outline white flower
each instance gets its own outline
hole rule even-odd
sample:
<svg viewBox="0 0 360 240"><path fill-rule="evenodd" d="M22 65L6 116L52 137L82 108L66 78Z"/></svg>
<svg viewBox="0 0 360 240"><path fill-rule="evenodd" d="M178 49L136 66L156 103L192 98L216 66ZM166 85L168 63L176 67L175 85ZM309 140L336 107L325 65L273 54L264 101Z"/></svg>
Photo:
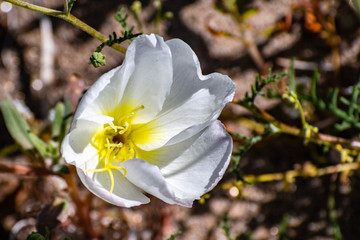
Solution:
<svg viewBox="0 0 360 240"><path fill-rule="evenodd" d="M128 207L135 206L149 202L149 198L144 195L140 189L159 198L168 203L191 207L194 200L213 188L222 177L229 163L232 150L232 141L222 125L217 119L225 104L233 99L235 86L229 77L218 73L203 76L196 55L186 43L177 39L164 42L162 38L154 34L137 37L129 46L123 64L103 75L84 95L75 114L71 130L62 143L62 155L68 163L76 166L80 179L89 190L99 197L115 205Z"/></svg>

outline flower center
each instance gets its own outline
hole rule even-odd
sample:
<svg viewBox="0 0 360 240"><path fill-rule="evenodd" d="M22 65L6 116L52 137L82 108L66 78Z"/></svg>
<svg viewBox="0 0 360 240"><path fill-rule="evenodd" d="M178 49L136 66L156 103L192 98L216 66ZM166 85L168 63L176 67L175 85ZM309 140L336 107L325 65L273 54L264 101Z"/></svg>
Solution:
<svg viewBox="0 0 360 240"><path fill-rule="evenodd" d="M111 182L110 193L112 193L114 188L114 184L113 170L122 170L124 178L126 174L126 169L117 166L122 162L136 157L136 154L133 142L130 138L131 128L131 124L136 112L143 109L145 107L142 105L133 110L129 113L124 115L120 118L113 121L109 123L101 125L98 129L94 134L91 140L91 143L98 151L99 160L97 169L85 169L84 172L102 172L107 171L110 177ZM117 114L112 113L111 115L117 116Z"/></svg>

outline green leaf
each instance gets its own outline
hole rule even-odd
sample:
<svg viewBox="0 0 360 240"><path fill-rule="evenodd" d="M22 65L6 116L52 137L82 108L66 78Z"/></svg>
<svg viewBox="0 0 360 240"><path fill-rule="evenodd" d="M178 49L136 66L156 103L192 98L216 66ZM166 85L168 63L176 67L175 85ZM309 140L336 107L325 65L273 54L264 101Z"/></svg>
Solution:
<svg viewBox="0 0 360 240"><path fill-rule="evenodd" d="M68 10L67 14L69 14L72 9L73 5L76 1L77 0L69 0L68 5Z"/></svg>
<svg viewBox="0 0 360 240"><path fill-rule="evenodd" d="M16 152L16 151L20 150L20 146L19 145L15 143L16 144L14 144L7 146L4 147L0 149L0 157L4 157Z"/></svg>
<svg viewBox="0 0 360 240"><path fill-rule="evenodd" d="M279 229L278 240L281 240L286 239L286 231L288 227L290 215L286 213L287 214L284 214L282 219L280 223Z"/></svg>
<svg viewBox="0 0 360 240"><path fill-rule="evenodd" d="M8 98L6 100L0 103L1 110L5 121L6 126L10 134L16 142L17 142L25 149L31 149L34 147L33 146L30 140L29 135L30 128L26 121L25 121L14 107Z"/></svg>
<svg viewBox="0 0 360 240"><path fill-rule="evenodd" d="M359 18L360 16L360 0L350 0L350 1L358 16Z"/></svg>
<svg viewBox="0 0 360 240"><path fill-rule="evenodd" d="M225 213L222 218L223 222L222 226L221 227L224 231L227 238L227 240L233 240L233 237L232 239L230 233L231 229L231 226L229 222L228 215L228 213Z"/></svg>
<svg viewBox="0 0 360 240"><path fill-rule="evenodd" d="M89 60L88 64L92 64L93 66L97 68L98 67L105 66L106 64L105 57L102 53L98 52L93 52L93 53Z"/></svg>
<svg viewBox="0 0 360 240"><path fill-rule="evenodd" d="M46 238L40 234L35 232L31 233L31 234L27 236L26 240L46 240Z"/></svg>
<svg viewBox="0 0 360 240"><path fill-rule="evenodd" d="M65 99L64 104L64 110L62 124L61 130L60 134L58 138L59 145L59 149L60 149L62 141L69 130L71 124L73 112L72 106L70 101L68 100L70 99Z"/></svg>
<svg viewBox="0 0 360 240"><path fill-rule="evenodd" d="M118 12L117 12L115 16L115 20L119 22L125 30L128 30L127 26L127 22L126 21L128 17L128 15L126 12L123 17L123 14L125 10L125 8L123 7L121 7Z"/></svg>
<svg viewBox="0 0 360 240"><path fill-rule="evenodd" d="M52 138L55 139L59 137L61 133L61 131L63 124L63 119L64 115L65 107L63 103L60 102L56 105L55 110L55 114L54 121L52 127Z"/></svg>
<svg viewBox="0 0 360 240"><path fill-rule="evenodd" d="M47 145L39 138L34 134L30 132L30 128L26 121L22 117L12 104L8 98L0 104L1 108L4 118L6 126L10 134L16 142L17 142L26 150L35 148L42 156L46 156L47 150Z"/></svg>
<svg viewBox="0 0 360 240"><path fill-rule="evenodd" d="M176 237L181 235L182 233L183 232L179 231L175 233L170 236L167 240L175 240Z"/></svg>
<svg viewBox="0 0 360 240"><path fill-rule="evenodd" d="M288 77L289 75L289 89L296 94L297 93L296 89L295 74L294 61L296 60L293 58L292 57L289 71Z"/></svg>
<svg viewBox="0 0 360 240"><path fill-rule="evenodd" d="M34 148L45 158L47 155L47 144L44 142L38 137L34 134L30 132L29 131L28 135L31 142Z"/></svg>

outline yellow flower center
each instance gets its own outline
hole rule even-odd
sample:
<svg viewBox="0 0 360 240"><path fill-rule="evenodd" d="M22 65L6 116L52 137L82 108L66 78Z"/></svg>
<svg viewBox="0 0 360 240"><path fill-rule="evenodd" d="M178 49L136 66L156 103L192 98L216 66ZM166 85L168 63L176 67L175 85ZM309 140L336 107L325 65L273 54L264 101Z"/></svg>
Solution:
<svg viewBox="0 0 360 240"><path fill-rule="evenodd" d="M141 110L145 107L142 105L133 110L129 113L117 118L118 114L118 108L108 115L115 117L113 121L109 123L101 125L98 129L94 134L91 140L91 143L98 151L99 160L97 169L85 169L84 172L102 172L107 171L110 177L111 182L110 193L112 193L114 188L114 177L112 171L114 169L123 171L123 178L127 174L125 169L117 166L122 162L136 157L136 153L135 151L134 144L130 138L131 128L131 124L133 119L135 115L138 110Z"/></svg>

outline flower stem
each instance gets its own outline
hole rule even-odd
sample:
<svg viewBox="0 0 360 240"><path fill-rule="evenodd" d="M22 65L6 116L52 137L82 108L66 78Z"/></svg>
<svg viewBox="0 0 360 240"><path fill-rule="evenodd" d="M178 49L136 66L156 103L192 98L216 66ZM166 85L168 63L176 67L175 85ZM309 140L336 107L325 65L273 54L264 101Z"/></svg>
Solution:
<svg viewBox="0 0 360 240"><path fill-rule="evenodd" d="M65 12L60 11L51 9L49 8L39 6L25 2L21 0L3 0L5 1L24 8L46 14L47 15L52 16L63 19L64 20L79 28L87 33L92 36L96 38L102 42L104 42L108 40L105 36L96 30L80 20L72 15ZM123 47L117 44L113 44L111 47L116 50L122 53L126 53L126 48Z"/></svg>

